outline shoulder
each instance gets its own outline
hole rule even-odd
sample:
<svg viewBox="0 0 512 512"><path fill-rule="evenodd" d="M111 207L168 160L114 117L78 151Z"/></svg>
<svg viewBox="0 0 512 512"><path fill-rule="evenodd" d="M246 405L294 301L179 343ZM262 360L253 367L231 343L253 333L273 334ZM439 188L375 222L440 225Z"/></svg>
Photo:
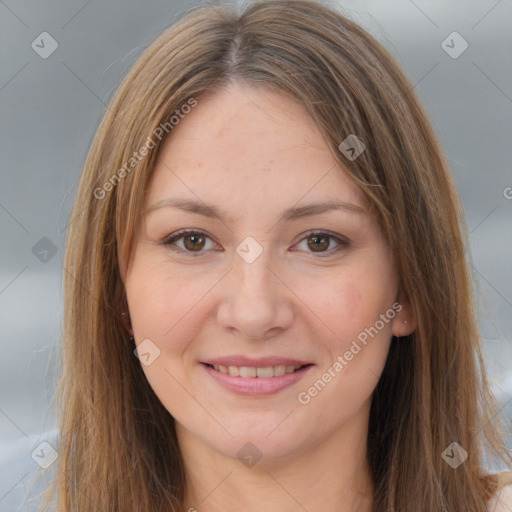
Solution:
<svg viewBox="0 0 512 512"><path fill-rule="evenodd" d="M505 473L498 474L499 487L495 494L489 502L488 507L488 512L512 512L512 472Z"/></svg>

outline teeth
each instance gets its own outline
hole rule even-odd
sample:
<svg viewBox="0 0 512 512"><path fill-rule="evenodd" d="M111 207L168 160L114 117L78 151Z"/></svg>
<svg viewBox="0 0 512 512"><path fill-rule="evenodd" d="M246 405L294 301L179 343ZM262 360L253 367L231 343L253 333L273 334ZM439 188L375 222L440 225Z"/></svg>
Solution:
<svg viewBox="0 0 512 512"><path fill-rule="evenodd" d="M278 365L273 367L274 369L274 376L280 376L285 374L286 372L285 373L286 366L284 365Z"/></svg>
<svg viewBox="0 0 512 512"><path fill-rule="evenodd" d="M257 377L264 378L272 377L292 373L303 366L290 366L280 365L265 367L239 367L235 366L213 365L214 369L230 376L239 376L245 378L253 378Z"/></svg>
<svg viewBox="0 0 512 512"><path fill-rule="evenodd" d="M255 367L240 367L239 369L239 373L240 377L247 378L253 378L257 376L257 368Z"/></svg>
<svg viewBox="0 0 512 512"><path fill-rule="evenodd" d="M256 368L256 373L257 377L273 377L274 375L274 369L271 365L270 367Z"/></svg>

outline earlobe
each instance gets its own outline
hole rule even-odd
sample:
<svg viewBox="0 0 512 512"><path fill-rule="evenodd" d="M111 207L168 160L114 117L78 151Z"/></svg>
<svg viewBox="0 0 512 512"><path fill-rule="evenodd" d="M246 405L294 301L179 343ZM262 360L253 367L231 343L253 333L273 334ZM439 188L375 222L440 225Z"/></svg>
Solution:
<svg viewBox="0 0 512 512"><path fill-rule="evenodd" d="M120 256L118 253L118 269L120 278L123 285L124 286L125 286L126 272L126 266L124 261Z"/></svg>
<svg viewBox="0 0 512 512"><path fill-rule="evenodd" d="M130 334L132 337L134 334L134 333L129 316L128 312L127 311L123 311L121 314L124 322L125 322L126 329Z"/></svg>
<svg viewBox="0 0 512 512"><path fill-rule="evenodd" d="M407 336L414 332L416 328L417 324L415 315L411 311L408 305L404 305L400 311L393 320L392 330L392 334L396 337L402 337Z"/></svg>

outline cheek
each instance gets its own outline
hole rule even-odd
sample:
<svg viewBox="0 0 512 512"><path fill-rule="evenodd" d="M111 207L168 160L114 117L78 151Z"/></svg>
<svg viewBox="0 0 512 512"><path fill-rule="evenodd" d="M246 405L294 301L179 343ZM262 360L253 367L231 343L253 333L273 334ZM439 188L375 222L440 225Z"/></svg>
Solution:
<svg viewBox="0 0 512 512"><path fill-rule="evenodd" d="M392 305L395 297L395 283L383 273L378 275L363 268L359 270L332 276L323 283L316 283L313 294L309 293L309 301L305 302L316 314L323 324L323 330L329 334L328 339L333 341L331 348L339 347L343 348L351 343L359 334L375 324L379 319ZM391 323L385 323L384 327L379 323L378 328L387 334L391 334Z"/></svg>
<svg viewBox="0 0 512 512"><path fill-rule="evenodd" d="M142 369L151 387L164 406L175 418L180 419L180 414L190 409L190 397L179 383L185 382L187 378L186 372L191 361L185 361L191 342L198 337L198 330L202 327L199 318L206 314L201 299L212 285L208 279L184 279L176 274L165 271L165 265L157 265L139 264L135 261L130 274L126 281L126 290L133 332L139 346L146 347L152 360L146 366L141 358ZM144 340L152 340L150 344Z"/></svg>
<svg viewBox="0 0 512 512"><path fill-rule="evenodd" d="M132 327L138 345L148 338L158 349L149 344L158 355L151 364L142 368L151 386L161 401L173 415L180 414L181 410L190 408L189 397L179 383L186 382L190 377L190 372L196 371L198 350L201 346L202 335L209 323L215 322L213 296L222 276L214 272L195 272L191 269L179 272L160 259L155 264L148 258L143 262L141 257L140 264L134 263L126 287Z"/></svg>
<svg viewBox="0 0 512 512"><path fill-rule="evenodd" d="M161 350L169 351L180 349L180 344L184 344L191 335L190 330L196 324L192 320L197 317L201 310L201 299L211 286L208 279L183 279L174 272L165 271L165 265L153 267L135 264L126 285L126 289L131 321L135 336L138 341L148 338L154 341Z"/></svg>
<svg viewBox="0 0 512 512"><path fill-rule="evenodd" d="M309 305L322 321L319 325L321 332L328 335L317 338L322 342L326 357L319 372L334 374L333 383L319 402L324 404L332 401L338 401L343 395L347 411L353 411L370 396L383 370L387 357L391 340L394 311L390 309L396 298L397 284L392 267L387 265L386 259L382 257L375 260L368 260L358 265L353 265L349 271L339 272L323 283L317 283L314 294ZM331 413L337 417L337 412Z"/></svg>
<svg viewBox="0 0 512 512"><path fill-rule="evenodd" d="M324 356L317 374L305 384L303 391L314 396L318 394L320 398L311 400L313 405L309 412L319 418L327 425L338 425L353 415L372 394L383 370L387 357L391 340L392 319L395 315L392 307L395 297L396 285L390 272L381 274L382 278L361 268L359 272L343 273L318 286L308 305L322 321L318 323L322 333L327 333L327 336L318 336L318 341L323 344ZM328 383L325 387L317 384L319 379ZM330 404L342 404L340 408L328 406ZM322 391L316 392L319 387Z"/></svg>

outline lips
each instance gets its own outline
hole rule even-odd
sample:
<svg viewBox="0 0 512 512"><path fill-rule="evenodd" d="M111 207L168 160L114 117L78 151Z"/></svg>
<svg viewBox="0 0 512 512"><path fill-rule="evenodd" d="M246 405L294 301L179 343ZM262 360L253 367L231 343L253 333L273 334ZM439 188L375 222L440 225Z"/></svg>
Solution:
<svg viewBox="0 0 512 512"><path fill-rule="evenodd" d="M238 395L256 398L262 398L279 392L299 382L314 366L313 364L306 364L291 372L280 375L276 375L268 376L268 373L263 376L257 376L258 370L269 368L272 370L277 366L281 366L286 369L286 365L279 365L268 367L258 367L252 366L238 367L228 366L227 369L240 368L242 374L236 375L231 375L215 369L213 365L205 363L200 364L214 381L224 388ZM251 374L244 373L253 371ZM290 368L296 368L294 365Z"/></svg>
<svg viewBox="0 0 512 512"><path fill-rule="evenodd" d="M213 359L203 363L221 373L235 377L250 378L265 378L276 377L292 373L311 363L288 358L274 357L269 357L254 359L248 358L242 355Z"/></svg>
<svg viewBox="0 0 512 512"><path fill-rule="evenodd" d="M207 365L210 367L219 372L236 377L249 378L265 378L276 377L292 373L299 370L306 365L278 365L262 367L226 365Z"/></svg>
<svg viewBox="0 0 512 512"><path fill-rule="evenodd" d="M233 356L213 359L201 363L214 380L223 387L235 393L247 396L260 397L276 393L298 382L310 368L314 366L312 363L288 358L274 357L251 359L244 356Z"/></svg>

